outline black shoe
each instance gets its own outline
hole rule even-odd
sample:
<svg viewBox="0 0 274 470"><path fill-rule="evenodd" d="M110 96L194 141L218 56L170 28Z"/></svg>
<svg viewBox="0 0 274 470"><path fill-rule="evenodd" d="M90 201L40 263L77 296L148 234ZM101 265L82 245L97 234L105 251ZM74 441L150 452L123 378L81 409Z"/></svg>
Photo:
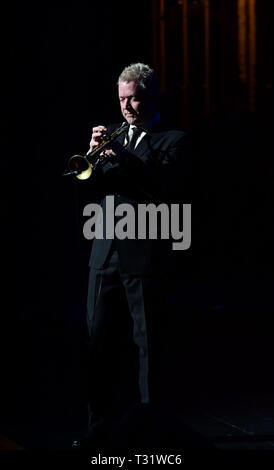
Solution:
<svg viewBox="0 0 274 470"><path fill-rule="evenodd" d="M81 440L75 440L73 441L71 446L73 450L79 450L81 446Z"/></svg>
<svg viewBox="0 0 274 470"><path fill-rule="evenodd" d="M88 450L96 448L99 446L102 446L106 438L109 431L109 427L107 425L100 422L101 423L95 423L97 424L92 426L92 427L88 432L87 436L81 439L75 440L72 443L72 449L75 450Z"/></svg>
<svg viewBox="0 0 274 470"><path fill-rule="evenodd" d="M89 443L88 439L80 439L78 440L74 440L72 443L72 449L75 450L86 450L90 448L91 447L91 443Z"/></svg>

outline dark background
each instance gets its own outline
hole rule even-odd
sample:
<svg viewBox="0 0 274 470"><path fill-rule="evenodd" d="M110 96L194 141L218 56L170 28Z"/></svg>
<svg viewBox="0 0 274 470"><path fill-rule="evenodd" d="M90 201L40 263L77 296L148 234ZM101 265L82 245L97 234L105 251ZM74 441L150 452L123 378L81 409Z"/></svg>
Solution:
<svg viewBox="0 0 274 470"><path fill-rule="evenodd" d="M270 89L262 84L268 76L270 55L267 37L271 2L263 1L257 11L257 36L258 40L256 109L251 111L246 104L245 90L237 79L237 66L234 55L233 8L224 26L218 16L218 2L212 2L212 31L218 35L226 26L228 33L221 43L212 38L211 53L213 65L210 114L205 115L200 105L201 97L197 92L199 67L192 61L190 65L192 77L187 120L177 72L180 61L180 42L174 31L177 2L166 2L166 63L161 63L161 52L157 53L155 2L139 0L137 5L125 1L92 3L88 6L49 7L42 4L38 7L10 6L2 17L1 88L1 176L2 293L1 318L1 409L3 433L29 447L54 440L45 430L60 427L60 436L56 440L58 447L64 436L63 423L72 431L81 427L85 419L85 339L85 308L90 244L82 235L82 211L86 196L86 185L61 176L70 155L87 152L92 126L120 120L116 86L117 79L124 66L137 61L152 64L160 76L165 68L166 83L163 89L163 112L179 128L185 128L193 138L193 254L195 261L195 275L190 287L193 318L188 320L188 332L174 334L172 345L177 366L169 374L184 373L189 388L199 396L216 394L234 396L245 394L267 396L273 393L273 264L273 218L272 169L270 141L271 111ZM199 25L193 12L190 58L200 57L199 41L195 41L195 32ZM177 400L184 386L178 379L176 385ZM183 356L182 338L187 338L187 356ZM182 299L174 300L175 312ZM235 2L222 2L227 6Z"/></svg>

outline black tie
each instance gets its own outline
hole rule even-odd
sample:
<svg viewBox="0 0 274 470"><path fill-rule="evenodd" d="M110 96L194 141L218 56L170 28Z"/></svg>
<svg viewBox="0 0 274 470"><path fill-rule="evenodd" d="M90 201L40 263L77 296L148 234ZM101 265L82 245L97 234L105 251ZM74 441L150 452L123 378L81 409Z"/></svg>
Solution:
<svg viewBox="0 0 274 470"><path fill-rule="evenodd" d="M134 151L134 150L136 143L137 140L141 133L142 132L140 128L134 126L133 131L131 138L126 146L126 148L129 152Z"/></svg>

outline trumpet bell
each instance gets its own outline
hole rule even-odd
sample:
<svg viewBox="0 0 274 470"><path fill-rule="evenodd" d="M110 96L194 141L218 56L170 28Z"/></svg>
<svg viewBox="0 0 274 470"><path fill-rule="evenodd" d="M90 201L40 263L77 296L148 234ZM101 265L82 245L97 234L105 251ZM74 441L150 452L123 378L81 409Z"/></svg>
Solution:
<svg viewBox="0 0 274 470"><path fill-rule="evenodd" d="M128 123L124 122L121 127L117 129L110 136L106 135L103 141L91 151L91 148L85 156L81 155L75 155L70 158L68 162L68 167L70 171L63 173L63 176L74 175L77 179L81 180L85 180L89 178L96 169L98 163L100 163L100 157L102 153L102 150L108 146L118 136L122 133L127 132L128 128Z"/></svg>
<svg viewBox="0 0 274 470"><path fill-rule="evenodd" d="M80 180L85 180L89 178L90 177L92 173L92 169L91 165L88 160L84 156L78 155L74 155L69 159L68 166L70 170L71 171L79 173L77 175L76 173L76 178Z"/></svg>

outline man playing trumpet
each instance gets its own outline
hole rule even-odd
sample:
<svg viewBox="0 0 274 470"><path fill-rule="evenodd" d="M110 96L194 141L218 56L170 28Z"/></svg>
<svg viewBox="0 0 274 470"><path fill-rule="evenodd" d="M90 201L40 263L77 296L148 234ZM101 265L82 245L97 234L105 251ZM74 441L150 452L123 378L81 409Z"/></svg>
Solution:
<svg viewBox="0 0 274 470"><path fill-rule="evenodd" d="M74 447L79 448L102 443L113 425L132 407L161 403L168 399L162 375L162 365L166 359L165 352L166 330L168 330L168 319L173 308L170 302L170 281L179 278L189 267L189 249L182 252L184 259L171 249L171 239L131 238L120 239L116 236L112 239L105 237L94 239L89 263L90 267L87 307L87 320L89 332L89 428L86 440L74 442ZM167 130L163 125L159 111L160 103L160 90L158 80L154 72L148 65L137 63L124 68L118 80L118 93L122 115L128 126L127 135L122 134L100 153L102 157L90 184L91 194L94 187L102 193L101 206L104 214L108 195L114 196L114 207L126 203L136 207L140 204L169 204L173 202L189 202L190 166L186 133L176 130ZM99 125L93 128L90 146L92 153L102 142L106 132L112 132L122 124L109 126Z"/></svg>

